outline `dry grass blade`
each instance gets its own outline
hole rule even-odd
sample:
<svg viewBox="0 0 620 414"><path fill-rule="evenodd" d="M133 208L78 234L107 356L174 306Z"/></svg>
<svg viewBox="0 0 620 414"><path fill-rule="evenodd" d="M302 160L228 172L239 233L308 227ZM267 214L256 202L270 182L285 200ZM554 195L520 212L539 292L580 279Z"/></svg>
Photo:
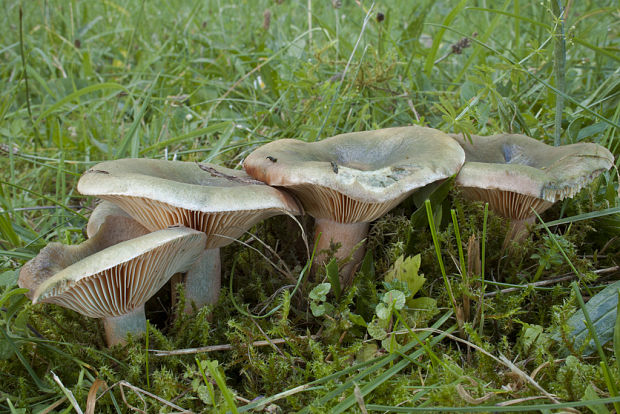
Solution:
<svg viewBox="0 0 620 414"><path fill-rule="evenodd" d="M95 379L89 391L87 398L87 402L85 414L95 414L95 407L97 400L97 392L102 386L107 388L107 383L100 379Z"/></svg>
<svg viewBox="0 0 620 414"><path fill-rule="evenodd" d="M42 411L41 411L37 414L48 414L54 411L55 409L66 401L67 401L67 397L65 396L55 402L46 408Z"/></svg>
<svg viewBox="0 0 620 414"><path fill-rule="evenodd" d="M493 397L495 393L490 392L481 397L476 398L472 397L470 393L465 389L463 385L459 383L456 385L456 389L460 397L469 404L476 405L480 404L484 402ZM470 378L471 385L476 385L474 381Z"/></svg>
<svg viewBox="0 0 620 414"><path fill-rule="evenodd" d="M154 356L168 356L183 355L221 351L228 351L233 349L233 346L229 344L222 344L220 345L215 345L203 347L182 349L168 351L162 350L150 349L147 351L154 353ZM264 340L252 342L250 345L255 347L270 346L276 344L283 344L293 340L304 340L309 338L314 340L318 338L317 334L310 336L301 336L294 338L282 338L272 339L268 341Z"/></svg>
<svg viewBox="0 0 620 414"><path fill-rule="evenodd" d="M360 409L363 414L368 414L368 412L364 401L364 397L357 383L355 383L354 388L354 395L357 403Z"/></svg>
<svg viewBox="0 0 620 414"><path fill-rule="evenodd" d="M154 399L160 403L165 405L178 411L178 413L189 414L193 414L193 411L187 410L167 400L133 385L126 381L122 380L107 388L97 399L97 400L110 390L117 386L119 387L123 401L132 411L138 412L146 414L147 412L147 405L143 395ZM142 410L129 404L126 399L124 392L124 387L126 387L133 391L142 401L144 405L144 409Z"/></svg>
<svg viewBox="0 0 620 414"><path fill-rule="evenodd" d="M558 283L573 280L578 277L572 273L555 278L526 284L519 287L513 287L491 292L484 294L485 298L491 297L495 296L499 294L503 294L518 291L530 287L536 287L552 285ZM620 270L620 266L614 266L609 268L594 270L593 273L598 274L612 273Z"/></svg>
<svg viewBox="0 0 620 414"><path fill-rule="evenodd" d="M500 361L508 367L516 374L535 388L544 394L546 398L550 399L553 403L559 404L560 402L555 396L549 393L536 382L532 377L528 375L509 360L503 355L500 355ZM572 412L579 413L579 411L568 408L566 409Z"/></svg>
<svg viewBox="0 0 620 414"><path fill-rule="evenodd" d="M83 414L83 412L77 402L73 394L70 390L66 388L58 376L52 371L51 372L54 380L59 386L75 410L78 414Z"/></svg>
<svg viewBox="0 0 620 414"><path fill-rule="evenodd" d="M546 398L559 405L560 401L555 396L549 393L543 388L533 379L504 356L502 355L498 358L487 351L474 344L473 343L445 332L443 333L446 337L465 344L488 356L503 365L507 367L525 381L544 394ZM412 331L420 331L443 332L436 329L428 328L412 329Z"/></svg>
<svg viewBox="0 0 620 414"><path fill-rule="evenodd" d="M540 399L544 399L548 397L545 396L530 396L528 397L520 398L506 401L496 404L498 406L508 406L518 404L524 402Z"/></svg>

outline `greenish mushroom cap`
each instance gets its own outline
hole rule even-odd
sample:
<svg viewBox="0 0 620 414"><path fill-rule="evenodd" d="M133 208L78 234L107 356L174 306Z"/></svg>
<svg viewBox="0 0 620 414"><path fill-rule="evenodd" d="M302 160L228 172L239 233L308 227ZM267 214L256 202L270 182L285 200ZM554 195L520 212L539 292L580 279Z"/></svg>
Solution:
<svg viewBox="0 0 620 414"><path fill-rule="evenodd" d="M175 225L180 225L205 232L208 236L206 248L222 247L230 243L253 225L269 217L280 214L300 214L299 207L291 196L277 189L255 182L244 172L208 164L200 164L218 174L213 174L202 169L197 163L144 159L121 159L101 163L86 171L80 179L77 188L80 193L98 197L116 204L151 231Z"/></svg>
<svg viewBox="0 0 620 414"><path fill-rule="evenodd" d="M65 260L58 264L57 272L40 283L34 291L32 299L34 303L44 302L57 304L93 318L113 317L126 314L141 306L164 285L174 273L186 271L200 255L203 251L206 237L204 233L182 227L177 227L158 231L116 244L85 256L74 250L67 250ZM38 271L36 265L32 265L25 271ZM56 260L56 255L47 258L47 262ZM44 248L39 255L50 255Z"/></svg>
<svg viewBox="0 0 620 414"><path fill-rule="evenodd" d="M527 136L515 134L501 134L489 136L471 136L471 143L467 138L460 135L453 135L465 151L466 161L456 179L456 184L462 188L466 196L491 202L493 209L508 217L522 219L531 215L530 206L540 212L559 200L573 196L600 174L613 166L613 155L605 148L595 143L581 143L556 147L550 146Z"/></svg>
<svg viewBox="0 0 620 414"><path fill-rule="evenodd" d="M379 217L394 207L415 190L435 181L444 179L456 173L464 162L464 154L459 145L447 135L435 129L413 126L343 134L312 143L289 139L278 140L258 148L245 159L244 168L249 175L270 185L283 187L293 192L301 201L307 211L316 218L325 218L343 223L371 221Z"/></svg>

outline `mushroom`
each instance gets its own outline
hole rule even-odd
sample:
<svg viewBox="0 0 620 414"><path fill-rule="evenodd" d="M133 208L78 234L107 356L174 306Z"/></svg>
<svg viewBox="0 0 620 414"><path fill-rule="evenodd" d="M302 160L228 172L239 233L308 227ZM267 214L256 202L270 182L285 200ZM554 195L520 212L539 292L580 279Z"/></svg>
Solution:
<svg viewBox="0 0 620 414"><path fill-rule="evenodd" d="M488 202L490 209L498 214L511 220L511 227L504 240L504 249L512 241L520 241L528 235L527 226L535 221L533 210L540 214L558 201L576 194L596 177L613 166L613 155L605 148L595 143L581 143L556 147L550 146L527 136L515 134L503 134L488 136L471 136L471 141L465 137L456 134L452 137L457 140L466 153L466 161L456 179L456 183L466 198Z"/></svg>
<svg viewBox="0 0 620 414"><path fill-rule="evenodd" d="M252 179L244 172L208 164L144 159L122 159L101 163L86 171L78 182L78 191L83 194L96 196L114 203L151 231L174 225L181 225L207 233L204 254L185 275L185 287L187 302L185 312L191 312L192 301L198 307L216 302L219 296L221 272L219 248L230 244L250 227L267 218L280 214L300 214L299 207L290 195Z"/></svg>
<svg viewBox="0 0 620 414"><path fill-rule="evenodd" d="M148 233L149 231L118 206L108 201L103 201L95 207L90 216L86 228L86 234L88 238L94 237L98 232L100 228L107 219L110 223L108 229L113 228L115 233L125 234L126 239L120 239L116 236L116 240L113 244L139 236Z"/></svg>
<svg viewBox="0 0 620 414"><path fill-rule="evenodd" d="M87 226L87 234L89 239L79 245L65 245L55 242L49 244L34 258L25 264L21 269L18 283L20 287L30 289L25 295L32 300L35 288L57 272L73 263L104 249L149 233L147 229L128 216L122 214L117 207L110 203L101 203L92 213Z"/></svg>
<svg viewBox="0 0 620 414"><path fill-rule="evenodd" d="M329 249L332 242L341 244L335 256L340 259L351 256L351 260L341 269L340 276L342 286L350 285L355 271L364 254L364 248L360 246L353 251L367 236L369 223L392 209L414 191L430 183L444 179L456 173L464 162L464 153L458 144L448 136L440 131L428 128L412 126L342 134L318 142L308 143L292 139L284 139L272 142L255 150L244 160L244 167L249 175L270 185L286 188L297 196L306 211L315 218L315 237L320 233L318 251ZM324 264L326 256L322 254L316 256L315 264Z"/></svg>
<svg viewBox="0 0 620 414"><path fill-rule="evenodd" d="M53 303L76 311L88 317L102 318L108 346L124 343L127 333L138 334L145 331L145 321L144 303L163 286L174 273L187 270L202 252L206 237L203 233L183 227L171 228L150 233L109 246L99 234L110 234L105 230L110 220L106 220L94 237L77 246L67 246L52 242L33 259L25 264L20 271L19 286L29 288L29 296L34 303Z"/></svg>

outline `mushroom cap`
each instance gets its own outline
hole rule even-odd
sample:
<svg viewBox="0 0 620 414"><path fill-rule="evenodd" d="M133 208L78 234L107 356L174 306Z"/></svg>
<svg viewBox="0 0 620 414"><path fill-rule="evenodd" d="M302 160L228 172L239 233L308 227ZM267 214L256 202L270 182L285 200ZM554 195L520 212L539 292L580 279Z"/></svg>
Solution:
<svg viewBox="0 0 620 414"><path fill-rule="evenodd" d="M54 303L73 310L90 317L98 318L124 315L141 306L154 294L159 290L174 273L187 270L203 251L206 234L182 226L153 232L112 246L85 257L74 257L73 263L60 263L65 266L34 289L33 303Z"/></svg>
<svg viewBox="0 0 620 414"><path fill-rule="evenodd" d="M555 202L574 195L601 173L609 169L613 164L613 155L605 148L595 143L581 143L556 147L550 146L527 136L515 134L500 134L489 136L471 136L471 142L461 135L452 135L465 150L466 161L456 179L456 184L461 187L467 197L490 202L492 208L504 216L516 219L523 219L532 215L530 206L540 213Z"/></svg>
<svg viewBox="0 0 620 414"><path fill-rule="evenodd" d="M32 300L35 289L42 283L59 271L75 262L106 248L117 244L149 233L147 229L134 220L127 216L117 215L119 208L106 201L106 205L102 204L95 209L89 220L88 233L89 239L79 245L65 245L55 242L50 243L39 252L39 254L25 264L20 271L18 282L20 287L30 289L25 295Z"/></svg>
<svg viewBox="0 0 620 414"><path fill-rule="evenodd" d="M285 187L295 193L309 213L316 218L324 218L343 223L349 222L372 221L391 209L415 190L435 181L444 179L456 173L464 162L464 154L459 145L447 135L435 129L413 126L343 134L312 143L289 139L276 140L255 150L244 160L244 167L248 174L270 185Z"/></svg>
<svg viewBox="0 0 620 414"><path fill-rule="evenodd" d="M300 214L299 206L291 196L277 189L255 182L244 172L208 164L202 165L217 171L217 177L204 170L195 163L145 159L122 159L100 163L86 171L80 179L77 188L80 193L95 196L113 202L151 231L175 225L181 225L205 232L208 236L206 248L222 247L230 243L253 225L271 216L287 213Z"/></svg>
<svg viewBox="0 0 620 414"><path fill-rule="evenodd" d="M108 201L103 201L95 207L89 218L86 229L87 238L93 238L107 219L113 225L106 230L116 233L116 243L133 238L149 232L146 228L133 219L131 216L118 206Z"/></svg>

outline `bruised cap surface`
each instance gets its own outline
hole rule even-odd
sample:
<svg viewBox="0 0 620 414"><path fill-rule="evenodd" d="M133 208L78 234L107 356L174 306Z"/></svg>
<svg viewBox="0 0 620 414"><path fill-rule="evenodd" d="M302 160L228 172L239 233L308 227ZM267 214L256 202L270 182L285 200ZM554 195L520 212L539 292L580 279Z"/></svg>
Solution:
<svg viewBox="0 0 620 414"><path fill-rule="evenodd" d="M466 152L466 161L457 177L456 182L463 190L466 196L490 202L495 210L508 217L522 219L531 215L530 206L539 212L547 208L555 202L573 196L600 174L613 166L613 155L605 148L595 143L581 143L556 147L550 146L527 136L515 134L503 134L490 136L471 136L471 142L467 138L460 135L453 135Z"/></svg>
<svg viewBox="0 0 620 414"><path fill-rule="evenodd" d="M269 217L284 213L299 214L299 208L291 196L279 190L262 184L257 184L244 172L208 164L201 164L219 173L215 176L199 167L197 163L144 159L122 159L101 163L86 171L78 182L78 191L83 194L96 196L115 203L151 231L175 225L181 225L202 231L209 235L206 248L221 247L231 242L251 226Z"/></svg>
<svg viewBox="0 0 620 414"><path fill-rule="evenodd" d="M448 136L440 131L429 128L412 126L342 134L318 142L308 143L299 140L285 139L274 141L255 150L244 160L244 168L251 176L270 185L284 187L294 192L311 215L317 218L327 218L340 222L371 221L390 210L412 192L432 182L446 178L456 173L464 161L464 153L458 144Z"/></svg>
<svg viewBox="0 0 620 414"><path fill-rule="evenodd" d="M73 310L87 316L97 318L118 316L128 313L141 306L154 294L159 290L174 273L187 270L203 251L206 237L204 233L181 227L157 231L123 242L99 251L86 257L81 258L61 269L37 287L33 295L33 302L54 303Z"/></svg>

